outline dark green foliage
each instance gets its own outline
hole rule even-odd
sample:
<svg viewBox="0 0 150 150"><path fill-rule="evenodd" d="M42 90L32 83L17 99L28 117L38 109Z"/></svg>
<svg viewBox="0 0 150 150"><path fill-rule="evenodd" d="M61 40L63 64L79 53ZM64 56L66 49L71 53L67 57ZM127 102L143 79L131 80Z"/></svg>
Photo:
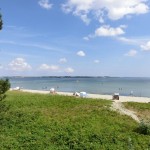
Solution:
<svg viewBox="0 0 150 150"><path fill-rule="evenodd" d="M143 121L141 122L140 123L136 130L134 130L138 133L145 135L150 135L150 125L145 123Z"/></svg>
<svg viewBox="0 0 150 150"><path fill-rule="evenodd" d="M0 31L2 28L3 23L1 13L0 15Z"/></svg>
<svg viewBox="0 0 150 150"><path fill-rule="evenodd" d="M9 107L6 103L5 101L2 101L6 96L5 92L8 90L9 90L10 86L9 80L8 79L4 80L0 79L0 125L2 121L5 115L4 115L6 111L7 111Z"/></svg>
<svg viewBox="0 0 150 150"><path fill-rule="evenodd" d="M0 101L4 99L6 97L5 92L9 90L10 86L9 80L8 79L4 80L1 79L0 82Z"/></svg>

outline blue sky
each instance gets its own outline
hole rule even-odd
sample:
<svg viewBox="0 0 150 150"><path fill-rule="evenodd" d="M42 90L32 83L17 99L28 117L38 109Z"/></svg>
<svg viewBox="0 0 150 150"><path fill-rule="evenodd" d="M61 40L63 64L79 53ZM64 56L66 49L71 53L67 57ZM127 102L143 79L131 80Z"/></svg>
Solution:
<svg viewBox="0 0 150 150"><path fill-rule="evenodd" d="M3 23L4 23L3 28L0 32L0 76L39 76L43 75L48 76L54 75L59 76L72 76L76 75L83 76L117 76L144 77L150 77L150 72L149 68L150 64L150 0L127 0L123 1L117 0L42 0L12 0L14 1L6 0L0 0L0 5Z"/></svg>

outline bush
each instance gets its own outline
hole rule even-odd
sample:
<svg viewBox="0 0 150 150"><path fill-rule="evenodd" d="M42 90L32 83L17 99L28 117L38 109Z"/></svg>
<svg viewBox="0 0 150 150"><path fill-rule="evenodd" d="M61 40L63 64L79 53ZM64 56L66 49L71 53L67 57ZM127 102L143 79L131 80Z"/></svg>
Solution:
<svg viewBox="0 0 150 150"><path fill-rule="evenodd" d="M136 132L142 134L146 135L150 135L150 125L145 123L143 121L141 122L140 123L138 127L137 126Z"/></svg>
<svg viewBox="0 0 150 150"><path fill-rule="evenodd" d="M5 104L5 101L1 101L6 97L5 93L8 89L9 91L10 85L9 80L8 79L4 80L0 79L0 126L2 122L4 117L4 113L10 108Z"/></svg>
<svg viewBox="0 0 150 150"><path fill-rule="evenodd" d="M0 83L0 101L1 101L6 97L5 92L9 90L10 86L10 83L8 79L2 80L1 78Z"/></svg>

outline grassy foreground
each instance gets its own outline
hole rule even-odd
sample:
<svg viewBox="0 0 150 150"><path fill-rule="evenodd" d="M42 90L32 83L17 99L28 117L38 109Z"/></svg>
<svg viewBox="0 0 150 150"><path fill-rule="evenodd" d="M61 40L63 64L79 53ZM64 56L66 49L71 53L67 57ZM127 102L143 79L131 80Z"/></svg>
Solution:
<svg viewBox="0 0 150 150"><path fill-rule="evenodd" d="M111 101L102 100L84 99L72 97L68 97L56 95L55 96L38 94L33 94L18 92L8 92L7 97L1 106L4 111L0 112L0 150L5 150L67 150L71 149L76 150L139 150L150 150L150 136L136 133L135 130L137 128L138 124L128 116L124 116L120 115L116 112L111 111L109 108L111 104Z"/></svg>
<svg viewBox="0 0 150 150"><path fill-rule="evenodd" d="M124 103L125 107L131 110L135 111L140 119L145 121L146 122L150 123L150 103L142 103L128 102L129 103Z"/></svg>

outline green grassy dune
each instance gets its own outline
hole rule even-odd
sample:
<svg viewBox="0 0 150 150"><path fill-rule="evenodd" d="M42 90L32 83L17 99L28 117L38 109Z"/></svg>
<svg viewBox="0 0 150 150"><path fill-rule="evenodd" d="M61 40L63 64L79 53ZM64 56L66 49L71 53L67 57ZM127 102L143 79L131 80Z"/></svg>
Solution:
<svg viewBox="0 0 150 150"><path fill-rule="evenodd" d="M138 117L145 122L146 122L150 123L150 103L142 103L128 102L129 103L124 103L125 107L128 109L135 111Z"/></svg>
<svg viewBox="0 0 150 150"><path fill-rule="evenodd" d="M66 96L53 95L32 94L20 92L7 92L7 98L2 102L0 102L0 150L5 150L67 150L71 149L76 150L140 150L150 150L150 135L146 135L140 134L135 131L138 125L134 120L127 116L121 115L109 109L111 105L111 101L103 100L85 99Z"/></svg>

